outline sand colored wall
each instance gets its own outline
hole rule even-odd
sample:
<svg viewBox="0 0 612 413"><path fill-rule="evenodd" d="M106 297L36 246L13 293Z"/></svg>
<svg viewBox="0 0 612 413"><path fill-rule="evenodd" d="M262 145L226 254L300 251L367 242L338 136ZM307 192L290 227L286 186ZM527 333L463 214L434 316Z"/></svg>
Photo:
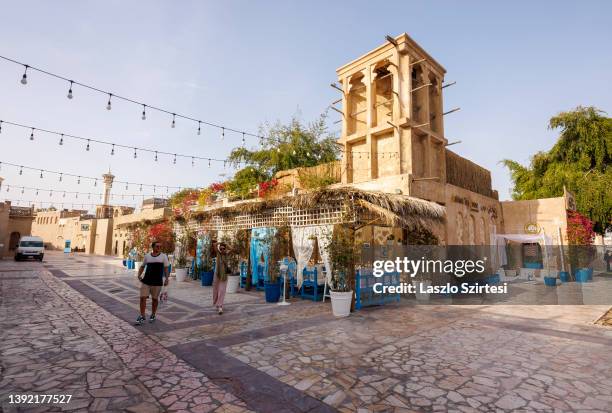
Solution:
<svg viewBox="0 0 612 413"><path fill-rule="evenodd" d="M10 238L12 233L17 232L21 236L27 236L32 235L32 231L33 209L18 207L16 208L11 206L10 202L2 202L0 205L0 244L4 244L0 248L0 257L5 256L12 255L13 251L10 251Z"/></svg>
<svg viewBox="0 0 612 413"><path fill-rule="evenodd" d="M0 206L0 257L4 256L8 254L10 237L9 224L9 206L2 202Z"/></svg>
<svg viewBox="0 0 612 413"><path fill-rule="evenodd" d="M517 201L505 201L501 203L504 221L504 233L513 234L527 234L525 225L535 223L539 229L539 233L543 233L552 238L553 244L559 244L559 237L558 232L560 227L563 239L563 243L567 245L567 218L568 196L573 196L570 194L561 197L531 200Z"/></svg>
<svg viewBox="0 0 612 413"><path fill-rule="evenodd" d="M155 222L170 218L172 216L172 212L170 208L158 208L154 209L150 209L142 210L138 213L121 216L114 219L112 225L112 237L109 255L123 256L124 248L129 246L131 230L130 228L130 224L135 224L144 221L150 221Z"/></svg>

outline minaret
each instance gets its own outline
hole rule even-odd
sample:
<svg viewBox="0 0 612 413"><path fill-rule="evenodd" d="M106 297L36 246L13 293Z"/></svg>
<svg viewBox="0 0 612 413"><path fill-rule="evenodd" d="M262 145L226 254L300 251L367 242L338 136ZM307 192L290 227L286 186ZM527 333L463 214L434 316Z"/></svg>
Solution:
<svg viewBox="0 0 612 413"><path fill-rule="evenodd" d="M115 177L115 176L111 174L110 170L109 168L109 172L103 175L104 185L105 183L104 194L103 205L109 205L111 188L112 188L112 184Z"/></svg>
<svg viewBox="0 0 612 413"><path fill-rule="evenodd" d="M112 218L113 214L113 209L110 205L110 200L112 184L115 176L111 174L110 169L108 173L102 175L104 183L104 194L103 201L102 205L98 205L96 209L96 218Z"/></svg>

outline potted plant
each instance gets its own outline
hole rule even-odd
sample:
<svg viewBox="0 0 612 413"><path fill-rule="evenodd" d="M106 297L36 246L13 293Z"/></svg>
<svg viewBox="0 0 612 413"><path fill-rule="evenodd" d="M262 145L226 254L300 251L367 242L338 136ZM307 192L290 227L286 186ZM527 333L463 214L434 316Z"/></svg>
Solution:
<svg viewBox="0 0 612 413"><path fill-rule="evenodd" d="M185 255L184 254L180 254L177 258L176 262L176 266L175 273L177 282L181 282L185 281L187 274L187 260Z"/></svg>
<svg viewBox="0 0 612 413"><path fill-rule="evenodd" d="M177 282L181 282L185 281L187 274L187 256L186 258L188 243L188 235L184 234L179 240L176 245L176 250L175 254L176 258L175 267L175 273Z"/></svg>
<svg viewBox="0 0 612 413"><path fill-rule="evenodd" d="M225 257L225 261L227 269L227 278L226 293L235 293L239 290L240 280L239 267L240 257L239 255L240 251L238 250L239 246L237 242L235 242L235 238L223 237L221 241L227 245L227 252Z"/></svg>
<svg viewBox="0 0 612 413"><path fill-rule="evenodd" d="M356 255L355 246L352 240L348 234L346 228L337 227L337 230L328 235L329 239L325 248L329 257L332 272L330 288L330 295L332 306L332 313L337 317L347 317L350 313L353 294L347 275L351 269Z"/></svg>
<svg viewBox="0 0 612 413"><path fill-rule="evenodd" d="M283 256L287 254L289 243L289 228L286 226L278 227L275 233L271 232L265 241L270 245L269 251L271 256L269 260L268 269L268 276L264 281L264 287L266 299L266 302L275 303L279 301L281 292L280 275L280 261Z"/></svg>
<svg viewBox="0 0 612 413"><path fill-rule="evenodd" d="M198 269L202 287L203 286L212 286L213 281L214 277L214 271L213 262L211 254L211 240L208 236L202 238L201 264Z"/></svg>

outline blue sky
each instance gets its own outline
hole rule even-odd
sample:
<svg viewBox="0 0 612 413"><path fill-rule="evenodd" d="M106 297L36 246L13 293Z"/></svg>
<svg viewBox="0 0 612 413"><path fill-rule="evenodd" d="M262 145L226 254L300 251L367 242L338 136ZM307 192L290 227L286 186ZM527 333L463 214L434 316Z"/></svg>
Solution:
<svg viewBox="0 0 612 413"><path fill-rule="evenodd" d="M509 199L509 173L497 163L506 157L526 163L534 152L550 148L558 133L547 129L548 119L557 112L589 104L610 112L612 105L612 27L609 23L612 3L604 1L456 2L397 1L378 2L364 1L131 1L24 1L2 3L0 54L139 100L234 128L255 132L263 122L286 121L298 113L305 122L315 119L337 96L328 84L335 80L335 68L383 43L385 35L407 32L447 69L446 81L457 81L457 85L445 90L445 109L461 106L462 110L445 117L445 129L448 139L463 141L452 150L490 169L501 199ZM195 135L196 125L179 120L174 130L169 116L152 113L142 122L139 107L116 101L108 112L104 96L74 87L74 100L66 99L68 84L31 72L27 87L18 83L23 69L0 61L0 119L101 139L209 157L224 158L242 137L228 134L222 143L218 130L204 128L202 136ZM142 154L134 161L132 151L119 151L111 158L108 148L94 145L88 153L83 143L68 142L61 148L55 137L40 135L31 143L28 131L4 126L0 138L0 161L97 177L110 167L119 180L177 186L204 185L232 172L221 165L192 164L186 159L174 166L170 157L155 163L150 155ZM71 191L100 192L90 184L47 177L40 179L38 172L23 172L3 166L0 174L7 184ZM3 188L0 199L36 199L35 193L7 193ZM46 194L37 199L70 202L71 197ZM138 194L137 188L115 187L115 193Z"/></svg>

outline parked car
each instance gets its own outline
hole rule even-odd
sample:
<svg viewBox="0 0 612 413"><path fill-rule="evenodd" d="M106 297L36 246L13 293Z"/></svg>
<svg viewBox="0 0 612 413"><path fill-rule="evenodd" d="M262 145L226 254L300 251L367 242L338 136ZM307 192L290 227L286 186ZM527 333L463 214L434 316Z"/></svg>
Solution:
<svg viewBox="0 0 612 413"><path fill-rule="evenodd" d="M24 236L20 238L20 239L17 247L15 251L15 261L19 261L23 259L32 258L41 261L43 260L45 250L43 240L41 237L29 236Z"/></svg>

